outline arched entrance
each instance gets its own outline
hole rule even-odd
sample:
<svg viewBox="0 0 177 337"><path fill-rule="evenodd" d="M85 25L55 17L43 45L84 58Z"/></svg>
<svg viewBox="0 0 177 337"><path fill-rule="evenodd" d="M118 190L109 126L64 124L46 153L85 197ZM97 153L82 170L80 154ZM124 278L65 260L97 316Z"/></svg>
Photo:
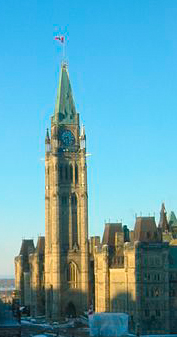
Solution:
<svg viewBox="0 0 177 337"><path fill-rule="evenodd" d="M69 302L67 306L65 311L65 315L68 317L76 317L76 309L73 303L71 302Z"/></svg>

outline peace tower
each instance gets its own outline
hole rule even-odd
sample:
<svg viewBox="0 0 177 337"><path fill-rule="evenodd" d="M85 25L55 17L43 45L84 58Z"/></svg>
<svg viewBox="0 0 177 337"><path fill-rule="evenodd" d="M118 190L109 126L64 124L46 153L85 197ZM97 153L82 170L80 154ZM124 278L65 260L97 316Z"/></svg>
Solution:
<svg viewBox="0 0 177 337"><path fill-rule="evenodd" d="M47 130L45 141L46 148L45 161L45 267L46 317L56 320L65 314L72 315L78 314L88 309L88 285L89 281L88 258L88 212L87 179L86 150L86 138L83 126L80 131L79 119L79 115L76 111L75 105L68 73L67 64L63 62L61 68L57 96L54 113L51 119L51 136Z"/></svg>

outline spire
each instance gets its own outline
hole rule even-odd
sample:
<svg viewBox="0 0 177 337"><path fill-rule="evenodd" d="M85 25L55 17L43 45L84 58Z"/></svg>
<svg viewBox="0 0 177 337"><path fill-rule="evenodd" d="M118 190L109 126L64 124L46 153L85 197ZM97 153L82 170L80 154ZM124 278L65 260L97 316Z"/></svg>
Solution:
<svg viewBox="0 0 177 337"><path fill-rule="evenodd" d="M62 124L74 124L75 122L75 118L76 112L70 81L66 63L63 63L61 67L61 71L59 80L59 84L57 92L57 97L55 107L55 113L54 120L59 123Z"/></svg>
<svg viewBox="0 0 177 337"><path fill-rule="evenodd" d="M167 216L166 212L165 205L166 204L162 203L161 211L160 212L160 216L159 227L162 228L163 232L168 231L169 231L169 225L167 220Z"/></svg>

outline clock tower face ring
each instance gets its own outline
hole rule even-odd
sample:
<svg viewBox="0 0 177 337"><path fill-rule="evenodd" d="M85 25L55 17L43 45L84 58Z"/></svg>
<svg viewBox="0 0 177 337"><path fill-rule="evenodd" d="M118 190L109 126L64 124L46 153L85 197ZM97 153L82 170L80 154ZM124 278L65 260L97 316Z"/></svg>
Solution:
<svg viewBox="0 0 177 337"><path fill-rule="evenodd" d="M65 130L61 132L61 134L60 138L63 144L63 145L67 146L74 145L75 141L75 138L73 134L70 130Z"/></svg>

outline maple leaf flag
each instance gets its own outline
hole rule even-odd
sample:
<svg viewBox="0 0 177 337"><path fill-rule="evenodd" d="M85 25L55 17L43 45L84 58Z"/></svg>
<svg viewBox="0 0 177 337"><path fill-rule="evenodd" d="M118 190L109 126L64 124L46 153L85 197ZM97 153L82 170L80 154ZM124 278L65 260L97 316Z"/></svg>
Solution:
<svg viewBox="0 0 177 337"><path fill-rule="evenodd" d="M64 36L57 36L56 35L55 40L58 40L62 42L60 43L64 43Z"/></svg>

